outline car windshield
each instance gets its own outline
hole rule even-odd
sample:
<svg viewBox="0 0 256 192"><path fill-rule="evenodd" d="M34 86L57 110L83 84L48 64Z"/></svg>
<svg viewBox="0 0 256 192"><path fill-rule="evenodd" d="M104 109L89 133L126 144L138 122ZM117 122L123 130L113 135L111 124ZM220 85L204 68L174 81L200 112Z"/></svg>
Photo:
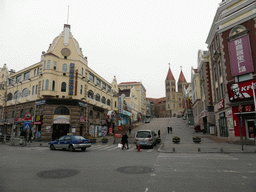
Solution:
<svg viewBox="0 0 256 192"><path fill-rule="evenodd" d="M150 138L151 136L150 132L148 131L140 131L139 133L138 131L136 137L139 138Z"/></svg>
<svg viewBox="0 0 256 192"><path fill-rule="evenodd" d="M73 137L77 140L84 140L85 138L81 136L75 136Z"/></svg>

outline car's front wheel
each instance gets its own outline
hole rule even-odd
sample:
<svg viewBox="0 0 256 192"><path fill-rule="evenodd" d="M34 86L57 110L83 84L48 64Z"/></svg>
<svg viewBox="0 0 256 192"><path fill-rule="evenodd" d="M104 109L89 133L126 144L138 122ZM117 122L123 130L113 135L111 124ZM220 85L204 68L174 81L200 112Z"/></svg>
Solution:
<svg viewBox="0 0 256 192"><path fill-rule="evenodd" d="M69 147L69 151L73 152L75 150L73 146L74 145L70 145Z"/></svg>
<svg viewBox="0 0 256 192"><path fill-rule="evenodd" d="M81 148L81 151L86 151L86 148Z"/></svg>
<svg viewBox="0 0 256 192"><path fill-rule="evenodd" d="M55 148L53 144L51 144L50 147L51 150L55 150Z"/></svg>

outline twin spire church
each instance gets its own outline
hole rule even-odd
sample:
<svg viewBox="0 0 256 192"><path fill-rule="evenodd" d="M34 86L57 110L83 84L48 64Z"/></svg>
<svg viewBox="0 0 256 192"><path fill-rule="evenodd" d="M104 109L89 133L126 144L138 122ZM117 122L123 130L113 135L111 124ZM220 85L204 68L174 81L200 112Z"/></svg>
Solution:
<svg viewBox="0 0 256 192"><path fill-rule="evenodd" d="M183 114L185 107L184 94L184 85L186 88L188 84L182 71L182 69L180 73L177 85L178 85L178 89L176 93L176 81L170 68L170 66L168 72L165 82L165 86L166 94L165 93L166 99L166 111L169 117L170 116L180 116Z"/></svg>

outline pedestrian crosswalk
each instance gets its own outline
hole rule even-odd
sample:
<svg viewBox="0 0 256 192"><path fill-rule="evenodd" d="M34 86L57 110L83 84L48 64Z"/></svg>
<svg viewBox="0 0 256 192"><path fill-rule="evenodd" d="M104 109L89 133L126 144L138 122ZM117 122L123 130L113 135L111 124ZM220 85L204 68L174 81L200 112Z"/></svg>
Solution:
<svg viewBox="0 0 256 192"><path fill-rule="evenodd" d="M118 148L118 146L114 144L112 145L106 145L98 144L94 144L89 148L88 149L88 150L101 151L122 151L122 148ZM129 149L123 149L126 151L132 152L137 151L136 145L134 144L129 144ZM154 149L141 149L139 150L143 152L147 152L149 153L154 151Z"/></svg>

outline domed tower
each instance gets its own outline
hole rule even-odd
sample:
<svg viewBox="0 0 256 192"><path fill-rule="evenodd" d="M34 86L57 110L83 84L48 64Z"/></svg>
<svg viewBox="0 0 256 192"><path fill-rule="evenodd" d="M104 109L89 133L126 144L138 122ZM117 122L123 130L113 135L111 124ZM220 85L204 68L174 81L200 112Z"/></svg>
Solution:
<svg viewBox="0 0 256 192"><path fill-rule="evenodd" d="M165 82L166 98L166 111L170 113L170 116L172 116L172 111L174 110L175 106L175 98L176 86L176 82L171 70L169 66L169 68L168 72Z"/></svg>

